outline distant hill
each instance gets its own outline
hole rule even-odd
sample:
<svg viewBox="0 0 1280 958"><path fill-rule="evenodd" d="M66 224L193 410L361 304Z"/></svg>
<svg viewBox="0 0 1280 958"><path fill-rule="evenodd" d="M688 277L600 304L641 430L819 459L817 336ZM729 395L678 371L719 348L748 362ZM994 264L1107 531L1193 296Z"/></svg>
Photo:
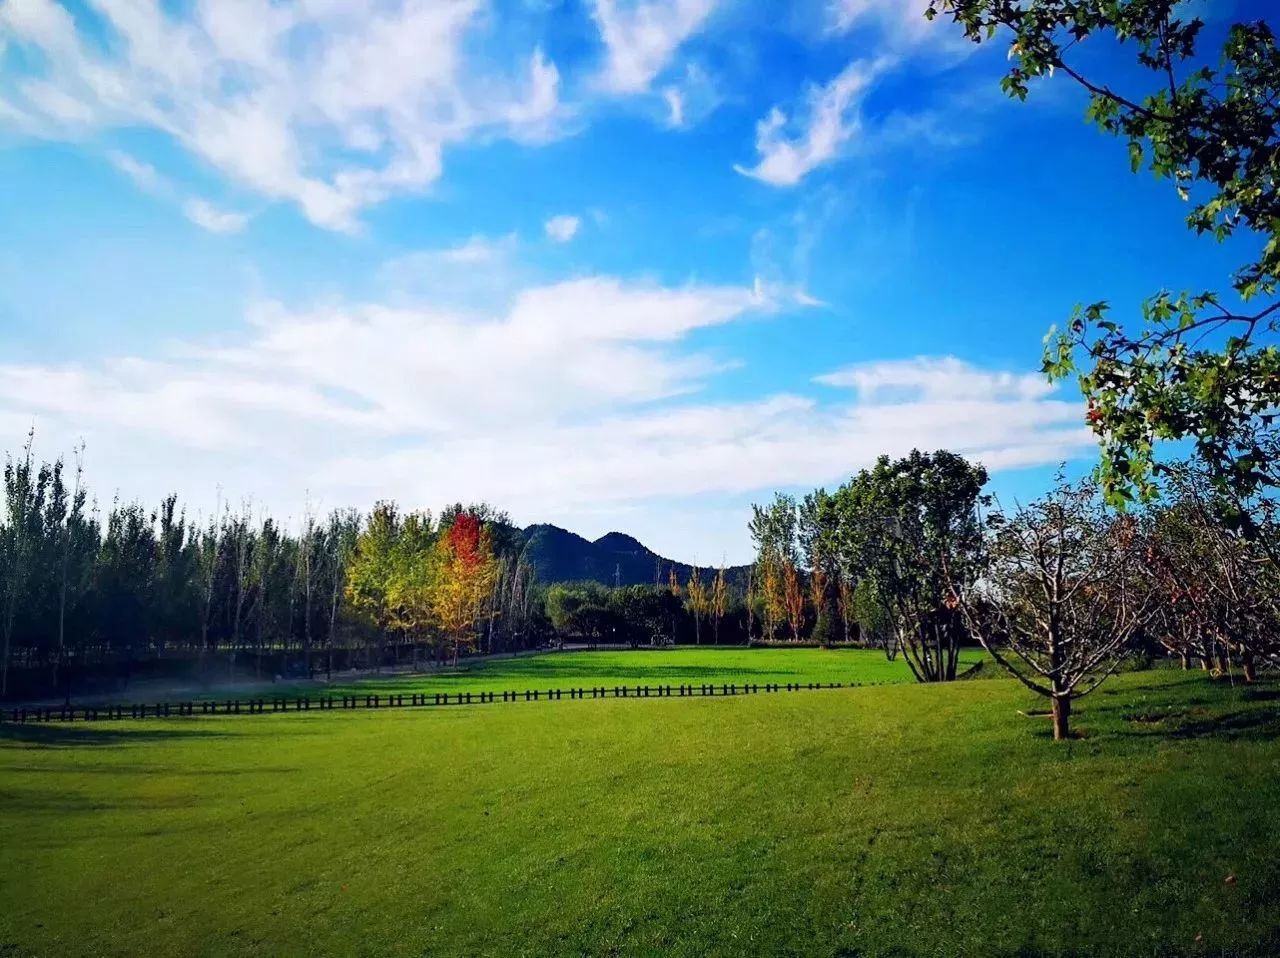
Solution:
<svg viewBox="0 0 1280 958"><path fill-rule="evenodd" d="M524 529L524 557L536 571L539 580L543 583L592 580L608 585L628 585L666 583L673 566L682 585L689 577L692 566L657 555L633 537L619 532L609 532L593 542L572 532L550 524L537 524ZM748 566L727 567L727 576L734 587L739 588L745 584Z"/></svg>

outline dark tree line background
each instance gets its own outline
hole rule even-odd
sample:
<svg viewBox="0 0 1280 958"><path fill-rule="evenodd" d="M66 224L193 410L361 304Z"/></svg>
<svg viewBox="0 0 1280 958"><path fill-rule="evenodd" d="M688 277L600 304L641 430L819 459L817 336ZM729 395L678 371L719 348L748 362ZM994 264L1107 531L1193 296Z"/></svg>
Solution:
<svg viewBox="0 0 1280 958"><path fill-rule="evenodd" d="M743 569L700 570L655 556L627 537L614 534L588 546L586 567L602 563L603 547L625 538L630 564L650 570L651 584L540 583L537 565L547 563L547 526L520 528L488 504L450 506L436 516L380 502L367 516L349 508L285 523L245 505L220 504L212 516L192 515L172 494L154 507L118 500L100 506L86 483L81 448L68 460L38 461L30 435L22 449L5 460L0 535L0 697L69 696L149 677L212 682L246 678L305 677L353 668L372 669L445 660L460 651L484 654L519 651L567 641L588 644L744 643L749 637ZM467 583L438 555L460 517L466 515L483 527L481 564ZM449 624L439 610L469 593L459 621L457 601ZM561 542L554 561L574 567Z"/></svg>

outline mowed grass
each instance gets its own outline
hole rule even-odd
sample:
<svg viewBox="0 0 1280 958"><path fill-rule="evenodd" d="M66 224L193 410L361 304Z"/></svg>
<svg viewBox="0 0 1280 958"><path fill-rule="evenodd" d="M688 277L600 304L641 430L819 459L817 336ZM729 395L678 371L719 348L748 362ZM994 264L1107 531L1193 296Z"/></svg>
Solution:
<svg viewBox="0 0 1280 958"><path fill-rule="evenodd" d="M266 689L247 692L212 691L203 697L215 699L304 695L399 694L471 691L514 691L645 685L807 683L876 684L907 683L915 680L901 656L891 663L881 651L856 649L704 647L681 647L663 650L609 650L557 652L462 662L459 667L413 674L371 675L355 679L342 677L328 683L280 682ZM980 649L961 651L961 670L983 660ZM116 697L128 701L127 692Z"/></svg>
<svg viewBox="0 0 1280 958"><path fill-rule="evenodd" d="M1280 952L1280 706L1276 688L1227 688L1196 674L1161 670L1120 675L1082 704L1079 742L1054 744L1045 721L1017 714L1040 703L1011 680L979 680L938 687L908 685L725 698L584 701L67 726L0 726L0 955L543 955L547 954L808 955L1274 955Z"/></svg>

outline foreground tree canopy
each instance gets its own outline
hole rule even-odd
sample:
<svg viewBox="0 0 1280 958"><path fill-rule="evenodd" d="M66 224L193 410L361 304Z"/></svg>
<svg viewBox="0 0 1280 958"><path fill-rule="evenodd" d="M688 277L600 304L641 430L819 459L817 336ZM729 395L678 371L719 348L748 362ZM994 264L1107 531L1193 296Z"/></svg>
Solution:
<svg viewBox="0 0 1280 958"><path fill-rule="evenodd" d="M1137 321L1116 321L1105 300L1079 307L1065 329L1048 339L1044 371L1058 380L1076 373L1089 402L1088 421L1103 445L1100 477L1111 502L1154 497L1160 468L1156 447L1161 440L1190 440L1207 469L1207 479L1224 494L1246 496L1280 481L1280 437L1275 430L1275 412L1280 403L1280 353L1276 348L1280 306L1276 291L1280 268L1280 55L1271 26L1264 22L1240 22L1211 39L1194 6L1167 0L931 0L926 16L951 18L975 42L1008 42L1012 65L1001 84L1009 95L1024 100L1039 80L1058 74L1083 87L1089 94L1088 116L1102 131L1126 140L1133 171L1145 168L1166 181L1190 207L1185 219L1190 229L1223 240L1235 236L1236 248L1252 251L1237 268L1229 290L1159 290L1146 301ZM1085 56L1091 47L1112 42L1135 59L1139 69L1126 68L1123 56ZM1237 510L1237 519L1248 524L1251 515Z"/></svg>

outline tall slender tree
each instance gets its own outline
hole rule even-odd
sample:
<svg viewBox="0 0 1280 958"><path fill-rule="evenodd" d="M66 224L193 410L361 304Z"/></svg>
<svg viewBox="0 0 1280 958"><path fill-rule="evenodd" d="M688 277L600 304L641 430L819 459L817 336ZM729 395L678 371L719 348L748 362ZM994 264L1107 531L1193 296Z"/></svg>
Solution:
<svg viewBox="0 0 1280 958"><path fill-rule="evenodd" d="M726 578L726 571L722 563L718 570L714 580L711 593L710 606L713 625L713 642L718 645L720 641L720 631L721 623L728 609L728 588Z"/></svg>

